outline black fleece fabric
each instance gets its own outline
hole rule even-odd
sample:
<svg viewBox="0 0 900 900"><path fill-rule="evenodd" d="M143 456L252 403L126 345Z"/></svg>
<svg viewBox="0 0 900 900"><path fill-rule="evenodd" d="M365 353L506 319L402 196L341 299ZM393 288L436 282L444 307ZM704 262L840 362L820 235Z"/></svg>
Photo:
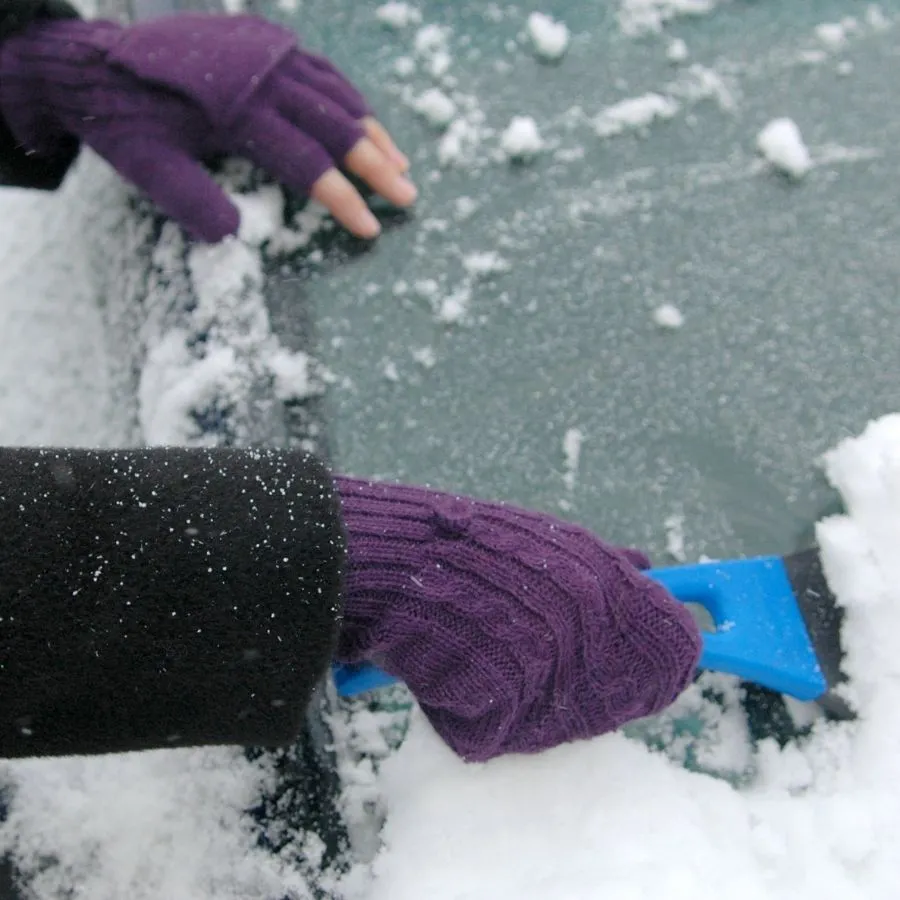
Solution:
<svg viewBox="0 0 900 900"><path fill-rule="evenodd" d="M0 757L79 755L207 744L290 745L301 730L305 708L332 658L337 637L345 543L334 485L324 465L304 452L222 449L48 450L0 449Z"/></svg>
<svg viewBox="0 0 900 900"><path fill-rule="evenodd" d="M68 145L60 147L58 154L51 160L40 157L26 151L18 142L4 120L0 108L0 186L53 190L59 187L79 152L80 146L76 139L72 138ZM79 18L77 11L64 0L0 0L0 52L2 52L2 41L20 32L35 21L70 18Z"/></svg>

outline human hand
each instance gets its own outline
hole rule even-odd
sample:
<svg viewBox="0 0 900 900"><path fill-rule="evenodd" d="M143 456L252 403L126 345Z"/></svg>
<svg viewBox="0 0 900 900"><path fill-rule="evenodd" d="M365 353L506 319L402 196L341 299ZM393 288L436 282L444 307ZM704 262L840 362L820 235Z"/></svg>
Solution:
<svg viewBox="0 0 900 900"><path fill-rule="evenodd" d="M0 110L15 135L30 151L50 157L73 136L86 143L196 237L212 243L238 231L239 211L201 163L218 156L242 156L257 164L291 190L317 199L354 235L373 239L380 231L379 223L340 168L355 175L388 201L403 208L415 202L416 189L406 175L410 163L372 114L363 97L327 59L300 49L293 32L255 16L184 14L124 27L111 22L70 20L36 23L0 46Z"/></svg>
<svg viewBox="0 0 900 900"><path fill-rule="evenodd" d="M585 529L544 514L414 487L336 477L348 547L342 628L335 659L343 664L372 663L405 682L439 735L464 759L480 762L502 754L539 752L568 741L593 737L667 708L692 680L702 648L701 634L689 611L661 585L640 572L649 562L642 553L608 544Z"/></svg>

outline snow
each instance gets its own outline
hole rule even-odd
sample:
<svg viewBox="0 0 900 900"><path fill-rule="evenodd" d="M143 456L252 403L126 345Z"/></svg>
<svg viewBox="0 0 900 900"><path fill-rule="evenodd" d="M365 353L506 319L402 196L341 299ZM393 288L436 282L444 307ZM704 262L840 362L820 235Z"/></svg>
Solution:
<svg viewBox="0 0 900 900"><path fill-rule="evenodd" d="M467 314L471 297L471 289L465 283L440 301L436 317L441 324L452 325L460 323Z"/></svg>
<svg viewBox="0 0 900 900"><path fill-rule="evenodd" d="M300 351L291 352L284 348L280 348L271 354L267 361L273 377L273 385L275 396L279 399L285 401L294 401L304 399L318 392L317 387L311 383L311 371L312 361L309 355Z"/></svg>
<svg viewBox="0 0 900 900"><path fill-rule="evenodd" d="M473 216L479 207L478 201L473 198L466 196L460 196L454 200L454 207L456 219L461 222L467 220Z"/></svg>
<svg viewBox="0 0 900 900"><path fill-rule="evenodd" d="M838 50L845 45L850 34L858 30L859 26L855 19L848 17L839 22L827 23L820 24L815 30L816 37L820 40L825 47L831 50Z"/></svg>
<svg viewBox="0 0 900 900"><path fill-rule="evenodd" d="M663 304L654 311L653 316L654 321L659 327L672 330L681 328L684 323L684 316L680 309L673 305L669 304Z"/></svg>
<svg viewBox="0 0 900 900"><path fill-rule="evenodd" d="M430 346L426 346L419 348L413 349L411 354L415 362L423 368L430 371L437 363L437 358L434 349Z"/></svg>
<svg viewBox="0 0 900 900"><path fill-rule="evenodd" d="M845 633L851 698L862 714L856 724L825 724L809 706L794 711L815 723L810 739L779 749L773 742L751 747L735 681L706 673L665 715L623 732L529 758L508 758L480 766L464 765L444 747L417 712L400 752L390 752L391 717L361 709L335 730L348 787L343 802L364 861L327 895L348 900L443 900L489 897L493 900L585 900L592 897L757 900L894 900L897 893L896 835L900 832L900 658L896 651L900 622L900 416L888 416L835 446L821 462L847 503L847 514L824 519L816 529L830 582L849 611ZM229 749L0 764L0 781L15 784L16 798L0 839L29 872L56 857L31 886L36 900L62 900L71 879L90 900L228 900L310 896L303 877L284 860L259 851L245 813L272 781L271 770ZM111 383L87 235L93 230L84 178L74 178L56 196L0 192L0 439L3 443L120 444L133 440L131 417ZM160 256L185 257L197 307L175 328L149 320L137 415L149 442L200 441L191 413L218 398L239 399L261 378L283 400L320 393L324 376L314 358L282 347L273 334L261 288L263 258L305 246L330 220L312 204L285 227L283 196L274 187L234 196L244 215L239 239L191 251L167 231ZM466 219L492 215L492 198L462 195L416 224L421 235L446 234L456 283L441 270L401 268L384 283L383 303L423 298L436 321L374 370L374 378L438 380L448 335L434 325L474 324L491 278L508 270L514 257L499 227L495 249L466 243ZM604 138L643 128L678 114L693 98L714 97L728 107L728 87L716 71L699 66L676 70L682 80L607 108L596 121ZM441 80L437 91L457 108L428 148L442 166L483 165L515 106L505 107L487 127L481 107ZM427 24L409 3L380 5L375 18L406 41L392 67L398 76L446 79L452 62L449 28ZM628 35L664 30L671 19L713 11L713 0L621 0L618 21ZM563 509L573 506L584 438L581 427L550 437L562 457ZM789 173L810 168L800 132L782 128L764 157ZM683 514L665 517L670 508L658 512L672 558L687 561ZM816 162L871 158L879 151L814 147ZM638 180L605 197L611 205L641 202L650 195ZM659 328L681 327L681 310L664 304L651 314ZM722 178L753 178L766 164L740 159ZM823 45L842 50L852 29L843 21L827 32ZM314 862L321 850L314 835L299 834L293 847ZM555 122L541 120L540 146L556 147ZM590 204L598 188L579 183L573 191ZM663 34L658 45L682 62L681 50ZM374 812L386 824L380 840L368 830ZM201 354L192 340L200 330L213 336ZM871 6L864 19L873 28L885 19ZM630 253L610 228L609 248ZM497 7L484 18L502 24L506 11ZM603 434L592 434L593 456L602 452ZM647 308L638 306L634 315L646 330ZM750 144L754 131L742 126L738 139ZM615 85L616 91L645 90L645 85ZM547 298L523 297L522 309ZM355 289L372 297L379 285ZM459 189L476 191L460 176Z"/></svg>
<svg viewBox="0 0 900 900"><path fill-rule="evenodd" d="M680 37L669 42L666 53L667 58L670 62L677 63L683 62L689 57L689 51L686 42Z"/></svg>
<svg viewBox="0 0 900 900"><path fill-rule="evenodd" d="M678 113L680 106L674 99L651 92L637 97L625 99L602 110L594 120L594 128L599 137L605 138L612 137L631 130L645 129L657 120L671 119Z"/></svg>
<svg viewBox="0 0 900 900"><path fill-rule="evenodd" d="M542 58L549 60L559 60L564 54L569 44L569 31L566 25L541 12L534 12L529 15L527 22L528 33L537 55Z"/></svg>
<svg viewBox="0 0 900 900"><path fill-rule="evenodd" d="M514 116L501 136L501 147L503 151L511 160L526 160L538 154L544 148L544 143L535 120L529 116Z"/></svg>
<svg viewBox="0 0 900 900"><path fill-rule="evenodd" d="M272 236L275 225L283 220L284 212L284 196L277 186L271 185L249 194L232 194L231 199L239 209L240 215L239 238L249 244L258 247Z"/></svg>
<svg viewBox="0 0 900 900"><path fill-rule="evenodd" d="M90 232L89 192L80 171L67 181L60 194L35 197L32 193L5 189L0 194L0 247L3 251L0 278L0 439L4 445L53 445L67 442L82 446L116 444L129 432L128 416L115 407L101 314L94 303L95 277L85 239ZM65 217L57 214L61 205L69 211Z"/></svg>
<svg viewBox="0 0 900 900"><path fill-rule="evenodd" d="M416 66L415 60L407 56L401 56L394 61L393 68L395 74L402 78L408 78L415 72Z"/></svg>
<svg viewBox="0 0 900 900"><path fill-rule="evenodd" d="M562 443L563 449L565 469L563 477L564 483L568 492L574 491L580 459L584 436L582 430L576 427L571 427L565 432Z"/></svg>
<svg viewBox="0 0 900 900"><path fill-rule="evenodd" d="M470 162L477 156L481 143L481 133L477 125L461 117L454 120L440 140L437 153L439 164L443 167L458 165L463 166Z"/></svg>
<svg viewBox="0 0 900 900"><path fill-rule="evenodd" d="M812 165L811 157L796 123L790 118L782 117L770 121L757 136L757 148L773 167L798 180L806 175Z"/></svg>
<svg viewBox="0 0 900 900"><path fill-rule="evenodd" d="M391 28L402 29L422 21L421 14L418 9L408 3L397 0L393 0L376 8L375 15L379 22Z"/></svg>
<svg viewBox="0 0 900 900"><path fill-rule="evenodd" d="M673 514L665 519L664 524L666 532L666 550L670 557L677 562L684 563L687 558L685 547L685 534L684 529L685 519L683 515L679 514Z"/></svg>
<svg viewBox="0 0 900 900"><path fill-rule="evenodd" d="M508 757L477 766L462 764L436 737L423 717L415 714L404 746L382 764L378 785L388 804L383 849L374 864L375 882L368 900L407 900L489 896L494 900L568 900L593 897L719 899L723 893L736 900L892 900L896 895L896 837L900 822L900 718L900 661L895 648L900 628L900 514L900 414L872 423L861 436L844 440L824 457L825 472L847 503L847 514L823 520L817 530L829 579L847 608L847 665L862 718L854 724L817 721L808 740L782 749L767 741L751 756L728 678L708 677L685 693L671 714L703 710L702 690L714 687L724 692L726 710L715 719L717 742L705 748L703 767L746 772L742 781L686 769L677 761L622 733L561 747L537 757Z"/></svg>
<svg viewBox="0 0 900 900"><path fill-rule="evenodd" d="M433 77L439 78L445 75L451 64L452 60L447 48L451 30L445 27L434 24L425 24L417 32L414 39L414 50L416 55L425 61L426 66Z"/></svg>
<svg viewBox="0 0 900 900"><path fill-rule="evenodd" d="M428 56L446 48L449 37L449 29L435 24L426 24L417 31L414 40L414 48L416 53L421 56Z"/></svg>
<svg viewBox="0 0 900 900"><path fill-rule="evenodd" d="M415 110L433 126L439 128L445 128L452 120L456 113L456 106L451 98L438 88L430 88L421 94L415 101L414 106Z"/></svg>
<svg viewBox="0 0 900 900"><path fill-rule="evenodd" d="M496 251L475 251L463 257L463 267L469 275L477 277L485 277L509 271L511 265Z"/></svg>
<svg viewBox="0 0 900 900"><path fill-rule="evenodd" d="M698 16L712 12L723 0L620 0L618 15L620 27L626 35L638 35L648 32L659 32L666 23L673 19L684 16Z"/></svg>

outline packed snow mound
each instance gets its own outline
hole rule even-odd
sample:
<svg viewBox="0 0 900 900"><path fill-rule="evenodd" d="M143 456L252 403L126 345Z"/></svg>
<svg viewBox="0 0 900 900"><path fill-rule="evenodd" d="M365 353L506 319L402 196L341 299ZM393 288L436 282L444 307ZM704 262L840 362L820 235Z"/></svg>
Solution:
<svg viewBox="0 0 900 900"><path fill-rule="evenodd" d="M860 436L843 441L824 457L826 474L845 499L847 514L821 521L818 534L830 582L847 608L846 663L861 716L856 723L815 722L810 738L782 749L765 741L753 755L734 717L715 724L719 731L718 763L743 772L730 780L687 770L670 758L620 733L566 746L538 756L502 758L483 765L465 765L443 746L420 714L415 717L405 745L382 767L381 780L388 807L383 850L376 861L373 900L438 900L488 896L495 900L585 900L596 897L719 900L725 888L729 900L894 900L898 873L896 838L900 825L900 652L900 414L871 423ZM701 703L694 687L675 705L682 710Z"/></svg>

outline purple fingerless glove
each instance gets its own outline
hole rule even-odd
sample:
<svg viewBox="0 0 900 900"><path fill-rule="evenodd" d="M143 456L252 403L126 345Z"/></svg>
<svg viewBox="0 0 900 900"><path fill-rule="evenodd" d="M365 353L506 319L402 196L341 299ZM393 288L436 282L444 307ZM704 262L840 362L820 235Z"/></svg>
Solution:
<svg viewBox="0 0 900 900"><path fill-rule="evenodd" d="M51 158L75 137L95 150L196 237L213 242L238 231L239 213L199 161L232 154L250 159L290 189L305 195L321 174L342 161L364 133L359 120L369 113L362 95L324 58L300 50L293 32L256 16L184 14L126 27L111 22L68 20L36 23L0 45L0 111L16 137L27 150Z"/></svg>
<svg viewBox="0 0 900 900"><path fill-rule="evenodd" d="M464 759L480 762L505 753L534 753L569 741L596 736L668 707L692 679L701 651L701 634L690 613L661 586L638 571L649 564L643 554L608 545L584 529L546 515L417 488L338 477L337 481L348 538L349 562L338 661L344 663L372 662L406 682L439 735Z"/></svg>

